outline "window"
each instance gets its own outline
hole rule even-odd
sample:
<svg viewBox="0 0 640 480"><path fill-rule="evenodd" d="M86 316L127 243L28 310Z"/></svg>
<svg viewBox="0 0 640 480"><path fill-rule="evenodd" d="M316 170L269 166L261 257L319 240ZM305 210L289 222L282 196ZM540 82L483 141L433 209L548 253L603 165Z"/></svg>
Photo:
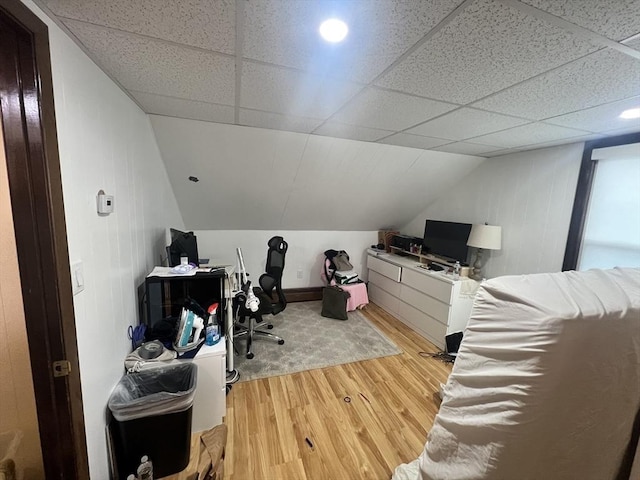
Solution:
<svg viewBox="0 0 640 480"><path fill-rule="evenodd" d="M563 270L586 270L591 268L640 267L640 134L631 134L587 143L585 147L578 183L563 266Z"/></svg>

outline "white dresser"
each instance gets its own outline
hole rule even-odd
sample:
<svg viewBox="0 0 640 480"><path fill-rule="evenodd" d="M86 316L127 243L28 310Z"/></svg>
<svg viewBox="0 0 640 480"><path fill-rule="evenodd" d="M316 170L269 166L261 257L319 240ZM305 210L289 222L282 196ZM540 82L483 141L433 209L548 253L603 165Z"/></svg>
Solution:
<svg viewBox="0 0 640 480"><path fill-rule="evenodd" d="M465 277L454 281L452 276L441 272L433 272L420 267L418 261L412 257L404 257L392 254L369 251L367 261L370 299L440 348L445 349L445 335L464 330L470 316L474 294L478 283Z"/></svg>

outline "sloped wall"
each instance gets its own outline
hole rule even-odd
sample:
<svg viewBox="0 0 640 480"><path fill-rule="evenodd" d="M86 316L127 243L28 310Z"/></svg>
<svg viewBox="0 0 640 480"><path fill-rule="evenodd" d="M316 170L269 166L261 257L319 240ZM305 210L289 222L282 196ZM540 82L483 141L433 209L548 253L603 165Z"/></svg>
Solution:
<svg viewBox="0 0 640 480"><path fill-rule="evenodd" d="M440 197L412 220L402 227L401 232L422 237L426 219L497 225L502 226L502 250L485 255L486 260L485 277L490 278L502 275L561 271L584 143L577 143L555 147L507 155L489 160L459 182L455 188Z"/></svg>
<svg viewBox="0 0 640 480"><path fill-rule="evenodd" d="M127 326L137 324L138 301L135 291L151 268L160 262L167 224L182 226L183 222L163 165L148 118L70 39L31 2L24 3L49 26L56 114L70 261L83 261L85 289L74 297L75 318L79 353L88 454L91 478L100 479L109 478L105 429L105 415L110 392L124 372L123 361L130 348L127 332ZM115 212L106 217L97 216L96 196L99 189L115 196Z"/></svg>
<svg viewBox="0 0 640 480"><path fill-rule="evenodd" d="M372 231L405 223L486 159L478 157L290 132L212 123L150 115L159 147L187 228L193 230L285 230ZM197 184L188 180L188 176L199 177Z"/></svg>

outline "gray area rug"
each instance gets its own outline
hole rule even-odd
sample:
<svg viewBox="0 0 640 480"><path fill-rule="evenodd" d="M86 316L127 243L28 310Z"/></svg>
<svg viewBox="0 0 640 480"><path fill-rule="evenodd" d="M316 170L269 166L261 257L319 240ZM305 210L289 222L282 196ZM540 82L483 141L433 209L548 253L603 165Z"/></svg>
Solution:
<svg viewBox="0 0 640 480"><path fill-rule="evenodd" d="M277 315L265 317L264 326L269 320L275 327L270 331L286 340L284 345L278 345L276 341L271 339L255 337L253 344L254 359L245 359L246 345L244 338L238 339L236 345L239 355L235 356L235 367L240 373L240 381L269 377L397 354L402 351L357 310L348 313L348 320L337 320L321 316L321 301L289 303L284 311Z"/></svg>

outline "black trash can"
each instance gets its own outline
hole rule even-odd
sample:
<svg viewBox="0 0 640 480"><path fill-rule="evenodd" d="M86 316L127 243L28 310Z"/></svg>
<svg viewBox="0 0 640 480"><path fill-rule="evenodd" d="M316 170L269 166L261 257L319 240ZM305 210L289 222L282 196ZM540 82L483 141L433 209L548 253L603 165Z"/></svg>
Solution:
<svg viewBox="0 0 640 480"><path fill-rule="evenodd" d="M129 474L135 473L142 456L147 455L152 462L154 478L164 477L182 471L189 463L190 451L192 406L196 388L197 368L191 361L160 366L123 376L109 398L108 406L114 417L110 427L118 474L121 479L126 479Z"/></svg>

